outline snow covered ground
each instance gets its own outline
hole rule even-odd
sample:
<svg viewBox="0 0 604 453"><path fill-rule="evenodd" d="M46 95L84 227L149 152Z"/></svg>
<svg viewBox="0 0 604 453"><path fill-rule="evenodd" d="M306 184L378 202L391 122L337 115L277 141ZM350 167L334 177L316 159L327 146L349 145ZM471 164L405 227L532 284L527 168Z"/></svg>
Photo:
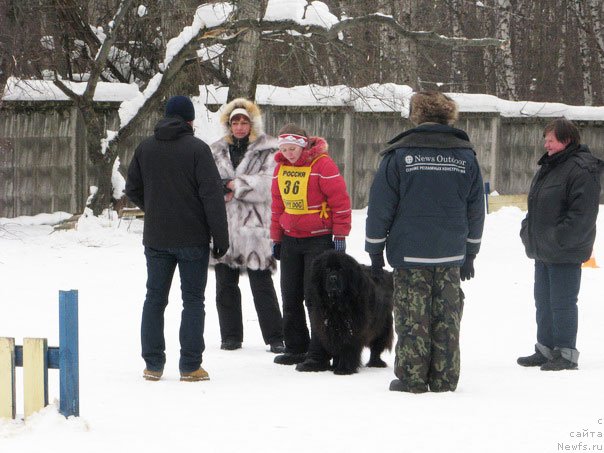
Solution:
<svg viewBox="0 0 604 453"><path fill-rule="evenodd" d="M461 335L462 373L458 389L455 393L414 395L387 391L393 375L393 355L386 355L388 369L362 369L354 376L336 376L331 373L298 373L291 367L275 365L261 338L247 279L243 276L245 338L243 350L220 351L213 270L209 274L206 296L206 348L203 365L210 372L210 382L179 383L178 365L179 281L176 275L166 315L167 362L163 381L152 383L140 378L144 364L140 357L139 328L146 276L141 236L142 222L82 220L77 231L56 232L42 223L58 215L0 220L0 336L14 336L20 345L24 336L48 337L50 345L58 345L58 290L79 289L81 417L66 419L57 413L58 371L49 371L51 406L26 420L0 421L0 453L142 451L146 453L174 451L229 452L515 452L604 451L604 391L603 269L584 269L579 304L579 330L580 370L554 373L518 367L515 357L531 353L535 338L532 262L525 257L518 233L523 213L512 207L487 216L482 250L476 261L476 279L463 283L466 299ZM370 262L363 250L365 210L354 211L353 230L348 242L348 252L362 262ZM597 261L604 266L604 238L601 233L594 250ZM599 232L604 231L604 220L600 215ZM24 413L20 397L18 413ZM19 371L18 392L22 389Z"/></svg>

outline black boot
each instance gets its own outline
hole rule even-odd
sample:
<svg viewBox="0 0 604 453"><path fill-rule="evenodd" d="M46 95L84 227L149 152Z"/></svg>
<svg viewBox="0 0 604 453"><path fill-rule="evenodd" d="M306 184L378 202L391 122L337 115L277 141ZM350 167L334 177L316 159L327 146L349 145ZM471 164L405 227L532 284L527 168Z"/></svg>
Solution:
<svg viewBox="0 0 604 453"><path fill-rule="evenodd" d="M543 371L553 371L570 370L574 370L578 368L578 364L567 359L562 356L560 349L555 349L552 353L553 358L542 365L540 368Z"/></svg>
<svg viewBox="0 0 604 453"><path fill-rule="evenodd" d="M527 367L532 367L541 366L548 362L548 358L541 353L538 349L535 349L535 353L529 356L521 357L517 358L517 363L522 366Z"/></svg>
<svg viewBox="0 0 604 453"><path fill-rule="evenodd" d="M310 358L307 358L306 360L300 363L296 367L296 371L307 372L317 372L326 371L330 369L330 364L329 360L327 361L321 361Z"/></svg>
<svg viewBox="0 0 604 453"><path fill-rule="evenodd" d="M242 347L242 343L238 341L230 340L226 340L221 343L221 349L224 350L234 350L239 349Z"/></svg>
<svg viewBox="0 0 604 453"><path fill-rule="evenodd" d="M417 384L409 385L399 379L395 379L391 381L389 388L390 391L406 392L411 393L426 393L428 390L428 384Z"/></svg>
<svg viewBox="0 0 604 453"><path fill-rule="evenodd" d="M278 341L274 342L270 342L270 352L272 353L279 354L283 354L285 351L285 347L282 341Z"/></svg>
<svg viewBox="0 0 604 453"><path fill-rule="evenodd" d="M286 353L278 355L274 358L274 363L284 365L292 365L300 363L304 361L306 357L306 353L290 353L286 352Z"/></svg>

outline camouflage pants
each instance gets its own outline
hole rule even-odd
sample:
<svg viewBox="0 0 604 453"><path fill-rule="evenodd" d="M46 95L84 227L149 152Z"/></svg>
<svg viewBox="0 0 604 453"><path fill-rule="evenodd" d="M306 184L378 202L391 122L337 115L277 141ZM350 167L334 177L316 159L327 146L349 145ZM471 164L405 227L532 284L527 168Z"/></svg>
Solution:
<svg viewBox="0 0 604 453"><path fill-rule="evenodd" d="M460 371L459 333L463 307L464 296L460 286L460 275L458 267L436 267L406 269L396 269L394 273L394 304L395 326L398 338L395 351L395 374L411 392L423 392L428 390L428 385L431 391L452 391L456 389Z"/></svg>

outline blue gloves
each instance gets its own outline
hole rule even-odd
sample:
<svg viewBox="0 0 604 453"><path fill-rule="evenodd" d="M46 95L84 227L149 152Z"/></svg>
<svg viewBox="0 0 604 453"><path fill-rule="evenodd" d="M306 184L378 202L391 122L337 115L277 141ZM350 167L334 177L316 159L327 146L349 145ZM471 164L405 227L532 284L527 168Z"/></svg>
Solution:
<svg viewBox="0 0 604 453"><path fill-rule="evenodd" d="M343 254L346 250L346 242L345 237L334 237L333 241L334 249L339 252L343 252Z"/></svg>
<svg viewBox="0 0 604 453"><path fill-rule="evenodd" d="M474 277L475 273L473 263L476 256L472 254L468 254L470 255L466 255L465 261L462 265L460 269L460 277L462 281L469 280Z"/></svg>
<svg viewBox="0 0 604 453"><path fill-rule="evenodd" d="M279 242L274 242L272 246L272 255L276 260L280 260L281 256L281 243Z"/></svg>

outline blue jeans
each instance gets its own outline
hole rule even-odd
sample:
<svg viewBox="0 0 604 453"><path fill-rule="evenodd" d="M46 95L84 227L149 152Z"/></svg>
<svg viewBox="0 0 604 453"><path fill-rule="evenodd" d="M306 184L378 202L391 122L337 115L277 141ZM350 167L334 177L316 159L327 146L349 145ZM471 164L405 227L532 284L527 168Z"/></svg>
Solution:
<svg viewBox="0 0 604 453"><path fill-rule="evenodd" d="M142 314L141 333L142 355L148 370L162 371L166 360L164 333L164 314L175 269L178 264L180 276L183 305L179 336L181 348L179 366L181 372L190 372L198 369L202 361L202 354L205 348L203 337L205 315L204 304L204 295L207 279L209 255L209 246L196 246L159 249L145 246L145 253L147 264L147 292Z"/></svg>
<svg viewBox="0 0 604 453"><path fill-rule="evenodd" d="M536 308L537 334L537 342L551 349L556 347L560 349L566 348L575 349L578 324L578 313L577 302L581 277L581 263L555 264L546 263L535 260L535 272L534 293Z"/></svg>

